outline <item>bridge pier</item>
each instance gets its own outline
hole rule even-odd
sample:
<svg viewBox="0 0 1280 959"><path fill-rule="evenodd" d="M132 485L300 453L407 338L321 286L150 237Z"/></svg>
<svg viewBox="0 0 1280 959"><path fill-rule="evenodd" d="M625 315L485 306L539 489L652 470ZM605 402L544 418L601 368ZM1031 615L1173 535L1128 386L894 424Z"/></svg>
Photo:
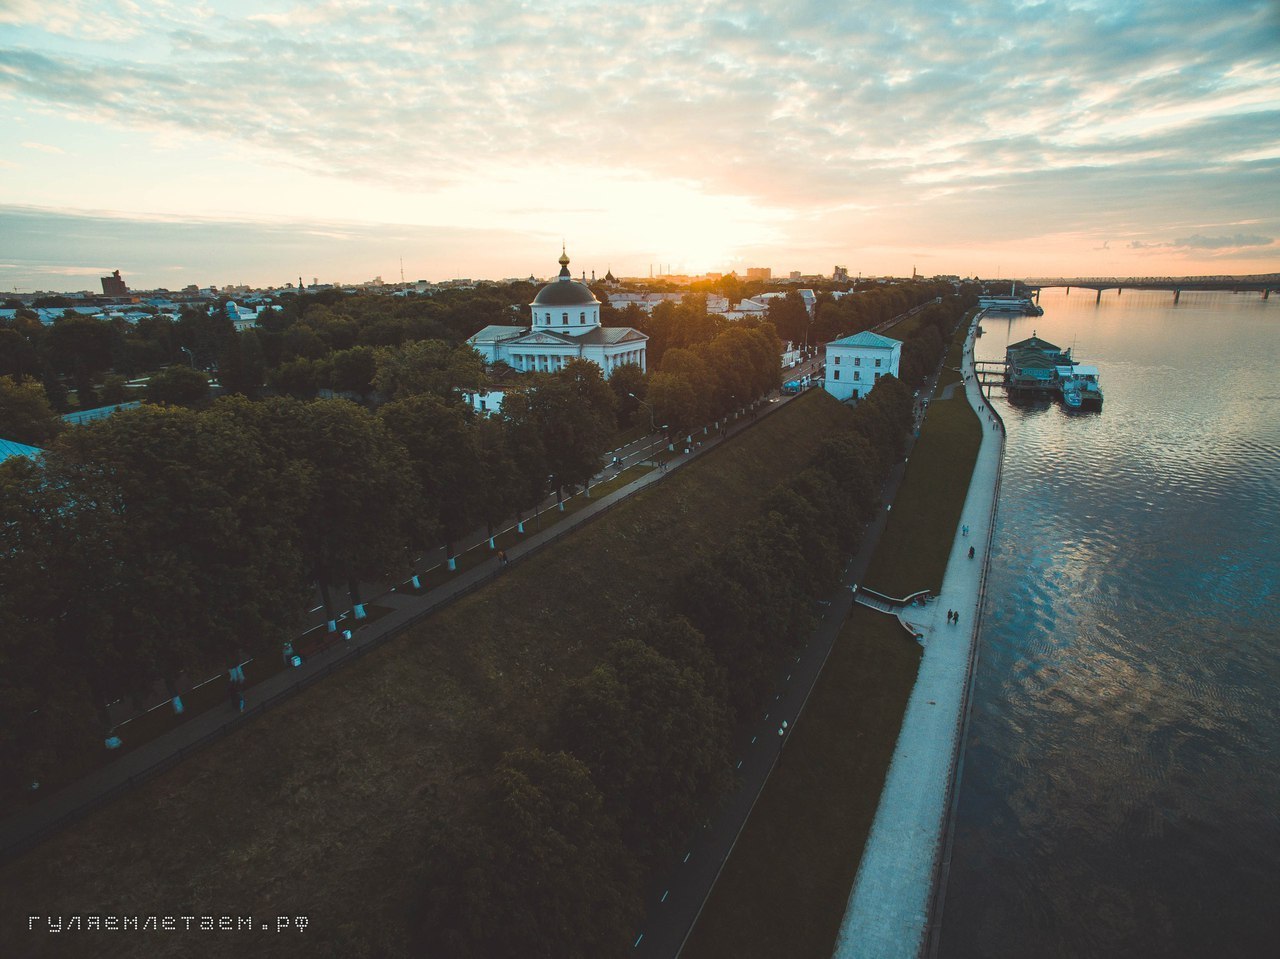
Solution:
<svg viewBox="0 0 1280 959"><path fill-rule="evenodd" d="M1102 289L1098 288L1095 303L1100 303Z"/></svg>
<svg viewBox="0 0 1280 959"><path fill-rule="evenodd" d="M1263 293L1263 297L1262 295L1263 300L1269 299L1270 289L1265 287L1264 286Z"/></svg>
<svg viewBox="0 0 1280 959"><path fill-rule="evenodd" d="M1179 289L1175 289L1174 303L1176 304L1179 303L1181 290Z"/></svg>

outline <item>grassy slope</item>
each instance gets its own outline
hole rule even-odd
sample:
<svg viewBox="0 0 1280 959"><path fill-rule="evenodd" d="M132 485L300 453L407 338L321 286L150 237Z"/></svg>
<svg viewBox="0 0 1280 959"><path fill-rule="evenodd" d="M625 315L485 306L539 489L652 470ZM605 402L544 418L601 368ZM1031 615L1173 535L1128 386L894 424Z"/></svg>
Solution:
<svg viewBox="0 0 1280 959"><path fill-rule="evenodd" d="M682 959L773 957L825 959L830 956L894 749L922 653L895 619L855 606L794 731L784 764L775 769L682 955ZM901 596L925 585L940 586L981 438L981 426L963 398L933 403L890 519L867 574L868 586Z"/></svg>
<svg viewBox="0 0 1280 959"><path fill-rule="evenodd" d="M909 466L865 585L870 588L892 596L904 596L924 588L940 589L953 537L961 520L961 513L981 438L981 426L966 400L957 395L953 400L931 402L920 439L911 455Z"/></svg>
<svg viewBox="0 0 1280 959"><path fill-rule="evenodd" d="M774 771L682 955L682 959L829 957L876 808L922 652L894 619L857 606L842 631L786 750L785 761Z"/></svg>
<svg viewBox="0 0 1280 959"><path fill-rule="evenodd" d="M415 880L427 823L445 821L472 796L477 776L504 750L543 732L564 680L588 672L612 640L611 623L662 598L695 544L723 542L751 515L766 491L806 462L814 447L848 412L816 390L650 490L511 570L498 585L472 594L265 717L0 869L0 943L31 914L200 914L311 915L306 940L236 935L219 940L134 935L23 938L33 954L140 955L240 954L248 944L256 955L355 955L404 952L406 921L422 893Z"/></svg>

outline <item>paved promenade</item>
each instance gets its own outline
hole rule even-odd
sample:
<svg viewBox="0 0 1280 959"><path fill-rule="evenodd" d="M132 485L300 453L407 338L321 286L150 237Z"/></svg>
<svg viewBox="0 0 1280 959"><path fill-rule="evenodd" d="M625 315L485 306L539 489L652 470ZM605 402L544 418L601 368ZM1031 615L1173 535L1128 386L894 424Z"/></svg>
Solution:
<svg viewBox="0 0 1280 959"><path fill-rule="evenodd" d="M923 636L924 654L871 831L836 943L837 959L915 959L922 951L950 801L980 617L987 560L994 520L1004 440L1003 424L992 413L973 373L971 328L963 353L966 396L979 417L984 434L939 596L922 608L905 610L905 617ZM948 622L947 610L959 611L959 623Z"/></svg>

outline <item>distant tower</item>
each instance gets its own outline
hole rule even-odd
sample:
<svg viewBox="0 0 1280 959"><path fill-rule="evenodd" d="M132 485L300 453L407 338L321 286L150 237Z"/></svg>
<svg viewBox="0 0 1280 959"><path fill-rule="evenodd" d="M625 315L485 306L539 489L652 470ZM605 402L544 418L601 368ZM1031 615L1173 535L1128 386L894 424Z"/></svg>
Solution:
<svg viewBox="0 0 1280 959"><path fill-rule="evenodd" d="M100 278L104 296L120 297L127 296L130 292L122 278L119 270L115 270L111 276Z"/></svg>

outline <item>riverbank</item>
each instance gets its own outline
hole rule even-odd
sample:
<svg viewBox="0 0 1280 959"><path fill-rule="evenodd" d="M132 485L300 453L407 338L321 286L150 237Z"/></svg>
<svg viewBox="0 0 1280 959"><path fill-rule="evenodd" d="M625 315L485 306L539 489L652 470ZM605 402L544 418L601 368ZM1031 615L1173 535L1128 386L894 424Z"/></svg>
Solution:
<svg viewBox="0 0 1280 959"><path fill-rule="evenodd" d="M980 314L972 323L962 353L962 380L966 398L982 426L983 436L969 485L959 526L955 531L940 594L908 617L926 648L836 943L836 957L898 957L912 959L920 954L925 938L935 881L944 844L946 814L950 806L981 617L987 563L994 527L1005 432L973 375L972 343ZM958 611L958 623L947 614Z"/></svg>

